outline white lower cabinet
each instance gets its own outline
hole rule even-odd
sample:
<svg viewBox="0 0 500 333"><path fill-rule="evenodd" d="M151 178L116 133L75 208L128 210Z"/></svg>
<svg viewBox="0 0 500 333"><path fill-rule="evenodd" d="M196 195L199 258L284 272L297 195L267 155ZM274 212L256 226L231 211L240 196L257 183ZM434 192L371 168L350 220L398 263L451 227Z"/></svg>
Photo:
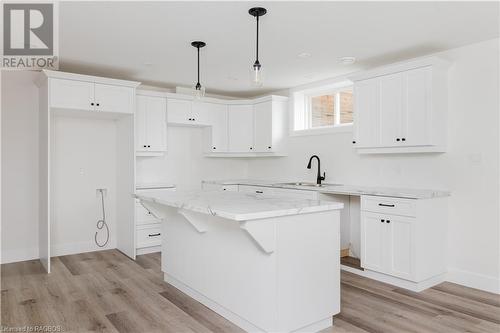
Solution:
<svg viewBox="0 0 500 333"><path fill-rule="evenodd" d="M135 214L136 236L136 244L137 254L143 254L160 251L159 246L161 245L162 221L158 214L157 214L146 207L138 200L136 200ZM152 192L157 193L175 191L175 188L170 188L138 189L137 192L140 193Z"/></svg>
<svg viewBox="0 0 500 333"><path fill-rule="evenodd" d="M414 218L405 217L367 212L362 212L362 240L361 244L362 254L362 267L371 270L410 280L414 278L412 270L413 266L412 242Z"/></svg>
<svg viewBox="0 0 500 333"><path fill-rule="evenodd" d="M446 248L446 198L420 199L409 199L373 196L361 196L361 266L366 269L399 278L415 282L421 282L446 272L445 258Z"/></svg>

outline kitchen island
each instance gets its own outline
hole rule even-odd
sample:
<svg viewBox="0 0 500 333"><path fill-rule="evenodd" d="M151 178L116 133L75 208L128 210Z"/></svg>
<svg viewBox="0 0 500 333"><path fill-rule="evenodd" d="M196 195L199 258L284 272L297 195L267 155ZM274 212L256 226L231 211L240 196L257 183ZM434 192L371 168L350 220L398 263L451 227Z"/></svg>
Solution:
<svg viewBox="0 0 500 333"><path fill-rule="evenodd" d="M179 192L136 195L138 199L154 213L164 219L162 233L162 270L166 281L245 330L251 332L316 332L332 325L332 316L340 312L339 211L344 205L336 202L264 196L242 193L210 192Z"/></svg>

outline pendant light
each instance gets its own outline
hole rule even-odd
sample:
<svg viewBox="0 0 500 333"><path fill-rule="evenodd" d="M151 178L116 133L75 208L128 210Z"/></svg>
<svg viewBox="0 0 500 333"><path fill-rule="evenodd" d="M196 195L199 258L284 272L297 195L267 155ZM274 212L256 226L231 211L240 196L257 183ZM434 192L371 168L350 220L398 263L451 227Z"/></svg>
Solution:
<svg viewBox="0 0 500 333"><path fill-rule="evenodd" d="M262 74L262 67L259 61L259 17L264 15L268 12L265 8L259 7L250 8L248 13L256 18L256 59L253 66L251 73L251 81L254 86L262 86L263 82Z"/></svg>
<svg viewBox="0 0 500 333"><path fill-rule="evenodd" d="M205 94L205 87L203 87L200 83L200 48L202 48L207 45L206 44L205 42L201 41L194 41L190 44L194 47L197 48L197 82L195 86L193 88L193 94L196 99L201 99Z"/></svg>

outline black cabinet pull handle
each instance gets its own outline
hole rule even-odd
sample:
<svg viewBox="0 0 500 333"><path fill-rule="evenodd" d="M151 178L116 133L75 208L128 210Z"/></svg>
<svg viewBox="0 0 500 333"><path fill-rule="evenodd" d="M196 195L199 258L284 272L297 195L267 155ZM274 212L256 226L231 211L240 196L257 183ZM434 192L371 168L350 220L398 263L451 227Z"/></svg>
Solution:
<svg viewBox="0 0 500 333"><path fill-rule="evenodd" d="M356 141L352 141L352 144L356 144Z"/></svg>
<svg viewBox="0 0 500 333"><path fill-rule="evenodd" d="M271 146L268 146L268 149L271 149Z"/></svg>
<svg viewBox="0 0 500 333"><path fill-rule="evenodd" d="M407 139L403 138L400 140L404 141Z"/></svg>
<svg viewBox="0 0 500 333"><path fill-rule="evenodd" d="M217 149L215 148L217 147L213 147L213 150Z"/></svg>
<svg viewBox="0 0 500 333"><path fill-rule="evenodd" d="M147 235L150 237L154 237L159 236L162 234L160 233L154 233L156 234L151 234Z"/></svg>
<svg viewBox="0 0 500 333"><path fill-rule="evenodd" d="M386 223L390 223L390 220L387 220Z"/></svg>
<svg viewBox="0 0 500 333"><path fill-rule="evenodd" d="M381 219L382 224L384 222L386 221L383 219Z"/></svg>
<svg viewBox="0 0 500 333"><path fill-rule="evenodd" d="M395 205L393 204L386 204L380 203L377 205L384 207L395 207Z"/></svg>
<svg viewBox="0 0 500 333"><path fill-rule="evenodd" d="M250 150L254 149L252 148L254 147L250 147Z"/></svg>
<svg viewBox="0 0 500 333"><path fill-rule="evenodd" d="M262 192L264 191L262 191L258 190L254 192L261 194L264 193Z"/></svg>
<svg viewBox="0 0 500 333"><path fill-rule="evenodd" d="M150 148L152 146L149 145L146 147Z"/></svg>
<svg viewBox="0 0 500 333"><path fill-rule="evenodd" d="M91 103L91 106L94 106L94 103Z"/></svg>
<svg viewBox="0 0 500 333"><path fill-rule="evenodd" d="M99 103L97 103L96 106L99 106Z"/></svg>
<svg viewBox="0 0 500 333"><path fill-rule="evenodd" d="M399 142L400 140L400 138L398 138L395 140Z"/></svg>

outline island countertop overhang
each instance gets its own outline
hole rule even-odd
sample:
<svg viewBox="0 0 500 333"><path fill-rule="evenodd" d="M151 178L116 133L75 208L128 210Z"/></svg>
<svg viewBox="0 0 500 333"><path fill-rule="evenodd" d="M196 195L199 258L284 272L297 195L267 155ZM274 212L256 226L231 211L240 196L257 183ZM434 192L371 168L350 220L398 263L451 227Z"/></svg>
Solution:
<svg viewBox="0 0 500 333"><path fill-rule="evenodd" d="M307 214L342 209L344 205L338 202L305 199L287 198L276 196L264 196L246 193L210 191L190 192L177 191L166 193L145 193L135 194L136 198L142 201L165 205L172 207L224 218L237 221L244 221L277 217L295 215Z"/></svg>

